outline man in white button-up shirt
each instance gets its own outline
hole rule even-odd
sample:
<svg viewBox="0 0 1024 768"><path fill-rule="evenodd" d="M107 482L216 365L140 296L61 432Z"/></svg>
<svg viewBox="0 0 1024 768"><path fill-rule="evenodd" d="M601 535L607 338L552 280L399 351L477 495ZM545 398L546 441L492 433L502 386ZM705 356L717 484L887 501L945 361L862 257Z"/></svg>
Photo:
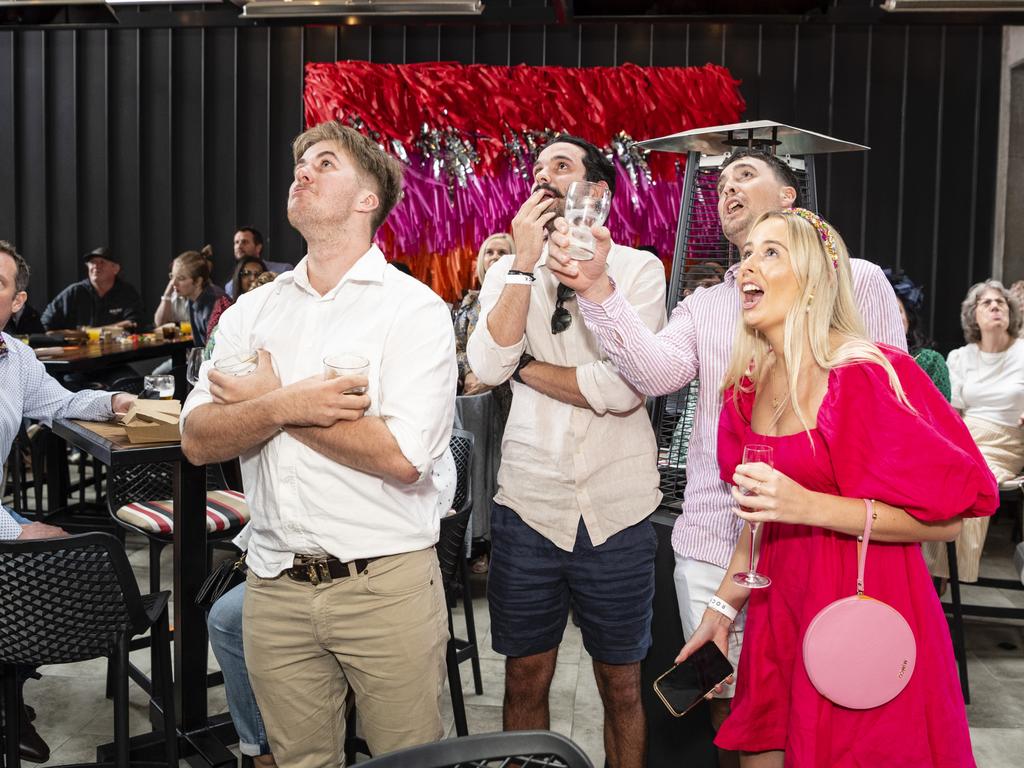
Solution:
<svg viewBox="0 0 1024 768"><path fill-rule="evenodd" d="M252 513L243 631L247 667L278 765L314 768L341 763L345 732L344 703L349 688L353 689L367 742L374 755L442 737L439 701L445 676L446 610L434 545L440 528L431 468L447 449L453 420L456 377L453 328L445 304L425 286L388 265L370 238L399 198L401 166L362 135L335 122L322 124L300 135L294 144L295 174L288 201L289 220L308 242L308 254L293 271L241 297L220 319L216 349L182 411L183 450L192 461L206 463L241 456L244 485ZM353 352L369 360L369 374L323 379L325 355ZM258 371L245 377L226 376L213 369L218 360L259 349Z"/></svg>
<svg viewBox="0 0 1024 768"><path fill-rule="evenodd" d="M513 401L502 443L502 459L492 516L492 548L488 590L493 648L507 657L503 719L505 730L549 728L549 688L570 604L580 625L585 648L592 657L605 714L605 746L611 766L629 768L645 763L645 718L640 702L639 664L649 649L656 537L648 518L660 501L656 440L641 397L622 379L580 317L574 296L561 290L547 266L546 232L572 181L600 182L614 192L615 169L599 150L578 138L561 136L543 149L534 168L535 190L513 220L515 255L503 257L488 270L481 291L481 316L468 343L469 365L481 381L492 386L512 378ZM665 278L662 263L649 253L617 245L609 262L615 281L653 333L665 323Z"/></svg>

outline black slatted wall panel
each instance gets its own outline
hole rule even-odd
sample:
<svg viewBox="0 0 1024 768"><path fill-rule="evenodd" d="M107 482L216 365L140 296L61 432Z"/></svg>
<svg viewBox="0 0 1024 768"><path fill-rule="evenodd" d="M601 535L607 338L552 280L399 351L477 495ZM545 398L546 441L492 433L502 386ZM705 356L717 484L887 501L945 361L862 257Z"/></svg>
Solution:
<svg viewBox="0 0 1024 768"><path fill-rule="evenodd" d="M295 261L303 245L285 218L286 189L290 179L290 142L301 128L302 64L348 58L394 63L436 61L575 66L725 64L741 81L750 119L774 119L871 145L870 154L837 156L818 163L820 203L857 255L904 268L930 292L925 312L942 349L960 344L956 306L969 284L988 275L991 255L1001 30L997 27L901 25L593 23L564 26L378 25L116 30L0 30L0 164L6 171L0 187L0 237L14 240L33 265L32 300L38 306L81 273L79 254L106 243L123 255L125 277L140 284L151 307L165 284L168 261L181 250L213 244L222 281L230 271L232 234L237 223L253 224L267 235L269 258Z"/></svg>

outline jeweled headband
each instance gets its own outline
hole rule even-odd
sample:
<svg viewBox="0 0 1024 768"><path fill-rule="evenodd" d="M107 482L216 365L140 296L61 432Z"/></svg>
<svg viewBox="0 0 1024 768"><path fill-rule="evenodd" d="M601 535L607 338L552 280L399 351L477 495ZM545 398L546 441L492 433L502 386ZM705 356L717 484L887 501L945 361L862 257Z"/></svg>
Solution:
<svg viewBox="0 0 1024 768"><path fill-rule="evenodd" d="M834 269L838 270L838 246L833 229L817 214L807 209L801 208L789 208L779 212L784 215L795 215L811 223L816 230L833 265Z"/></svg>

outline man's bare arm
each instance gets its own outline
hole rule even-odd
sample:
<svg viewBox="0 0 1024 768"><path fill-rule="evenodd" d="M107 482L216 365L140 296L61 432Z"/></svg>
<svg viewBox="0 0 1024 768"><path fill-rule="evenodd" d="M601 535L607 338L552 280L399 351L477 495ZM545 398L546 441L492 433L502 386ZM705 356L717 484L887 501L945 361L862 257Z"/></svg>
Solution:
<svg viewBox="0 0 1024 768"><path fill-rule="evenodd" d="M525 384L545 395L559 401L578 407L590 409L590 405L579 389L575 367L563 367L534 360L530 362L520 370L520 377Z"/></svg>
<svg viewBox="0 0 1024 768"><path fill-rule="evenodd" d="M189 414L182 435L182 451L193 464L205 464L230 460L261 445L287 425L328 427L339 421L360 419L370 400L363 394L345 394L347 390L358 384L366 385L366 378L342 377L326 380L314 376L283 388L277 387L249 399L244 391L235 392L212 383L219 380L238 387L242 384L215 372L210 374L213 394L219 398L237 402L218 402L201 405ZM244 386L253 391L276 382L276 378L259 383L255 375L245 378Z"/></svg>
<svg viewBox="0 0 1024 768"><path fill-rule="evenodd" d="M192 464L203 465L231 460L261 445L280 430L283 425L269 400L260 397L257 401L229 404L208 403L198 407L189 414L182 433L182 452Z"/></svg>
<svg viewBox="0 0 1024 768"><path fill-rule="evenodd" d="M419 472L407 459L382 418L365 416L354 421L340 421L329 427L287 427L286 432L300 442L335 462L395 483L410 484L419 480Z"/></svg>
<svg viewBox="0 0 1024 768"><path fill-rule="evenodd" d="M515 270L532 273L542 253L546 233L545 226L556 214L550 210L553 198L544 199L542 191L538 190L526 200L512 221L513 237L516 250L512 266ZM529 285L505 285L498 301L487 316L487 328L495 342L502 347L512 346L520 342L524 335L532 290Z"/></svg>

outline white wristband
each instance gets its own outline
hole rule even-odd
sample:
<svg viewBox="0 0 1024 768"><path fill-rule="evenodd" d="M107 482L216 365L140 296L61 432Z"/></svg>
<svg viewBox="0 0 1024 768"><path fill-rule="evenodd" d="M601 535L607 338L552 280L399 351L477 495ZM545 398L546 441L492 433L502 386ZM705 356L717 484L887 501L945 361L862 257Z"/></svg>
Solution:
<svg viewBox="0 0 1024 768"><path fill-rule="evenodd" d="M523 274L507 274L505 278L505 284L528 285L532 285L536 279L531 276Z"/></svg>
<svg viewBox="0 0 1024 768"><path fill-rule="evenodd" d="M170 296L162 295L161 297L161 301L172 301L172 297Z"/></svg>
<svg viewBox="0 0 1024 768"><path fill-rule="evenodd" d="M718 612L724 615L731 621L735 621L738 611L732 606L720 598L716 594L708 599L708 608Z"/></svg>

